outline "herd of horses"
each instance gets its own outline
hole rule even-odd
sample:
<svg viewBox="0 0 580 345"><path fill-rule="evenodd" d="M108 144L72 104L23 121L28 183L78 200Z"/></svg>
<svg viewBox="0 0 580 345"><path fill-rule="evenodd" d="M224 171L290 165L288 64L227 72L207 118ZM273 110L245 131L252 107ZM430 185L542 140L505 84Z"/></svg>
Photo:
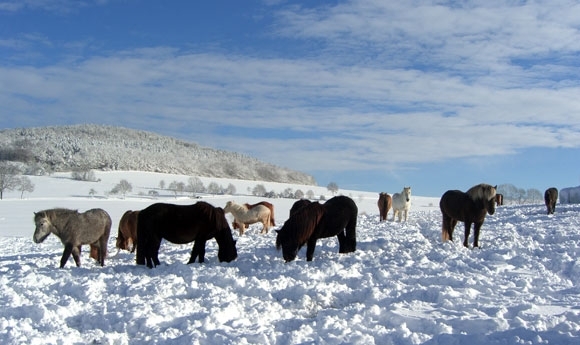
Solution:
<svg viewBox="0 0 580 345"><path fill-rule="evenodd" d="M223 209L202 201L190 205L177 205L165 203L155 203L140 211L129 210L124 213L119 222L116 246L118 250L136 251L136 263L151 268L160 265L158 254L162 239L177 244L194 243L188 263L204 262L206 241L214 238L218 245L218 258L220 262L230 262L238 258L236 243L225 215L230 212L234 217L233 228L238 230L241 237L249 224L262 223L262 233L266 233L275 225L273 204L266 202L254 204L238 204L230 200ZM348 253L356 251L356 227L358 212L357 204L348 196L336 196L323 203L302 199L295 202L291 207L289 217L277 232L275 246L277 250L281 250L285 262L293 261L302 247L306 245L306 260L312 262L317 239L337 236L339 243L339 253ZM34 212L35 231L33 237L34 243L41 243L52 233L59 237L65 248L60 263L62 269L72 254L76 265L80 266L81 245L90 245L90 256L102 266L107 255L107 245L112 225L111 216L103 209L92 209L80 214L77 210L57 208ZM465 232L463 245L467 247L472 223L474 227L473 247L478 247L480 230L487 214L493 215L497 205L503 205L503 196L496 191L497 187L482 183L472 187L466 192L458 190L448 190L442 196L439 204L442 215L442 241L453 240L453 232L458 221L464 222ZM379 194L378 204L380 221L386 221L389 210L393 208L393 220L406 221L411 204L411 187L404 187L402 191L391 196L383 192ZM548 214L554 214L558 191L555 187L545 190L544 199Z"/></svg>

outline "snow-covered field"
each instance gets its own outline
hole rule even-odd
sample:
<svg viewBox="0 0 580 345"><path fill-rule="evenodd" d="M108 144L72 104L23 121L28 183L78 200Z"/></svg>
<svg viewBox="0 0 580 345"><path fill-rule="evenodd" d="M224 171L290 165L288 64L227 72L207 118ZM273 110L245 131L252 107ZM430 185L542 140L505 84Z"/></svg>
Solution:
<svg viewBox="0 0 580 345"><path fill-rule="evenodd" d="M18 192L7 193L0 203L0 344L468 344L580 344L580 205L558 205L555 215L547 216L543 205L499 206L495 215L487 217L480 240L481 249L462 248L463 224L458 224L455 243L441 243L439 199L414 196L408 223L386 222L380 223L376 203L378 193L339 191L353 198L359 207L357 252L339 255L335 238L319 240L313 262L306 262L304 247L296 261L285 263L274 247L275 231L261 236L259 225L253 225L242 238L235 232L239 257L231 263L218 263L216 241L208 242L205 264L186 265L191 246L162 243L160 257L165 264L154 269L135 265L133 253L121 252L115 255L114 238L119 217L128 209L141 209L154 202L195 203L192 199L163 194L157 199L146 197L148 189L157 187L162 179L168 183L181 177L157 174L112 172L98 174L99 183L71 181L66 175L31 178L37 188L22 201ZM75 267L71 259L64 269L57 269L63 247L54 235L41 244L33 243L33 212L54 207L85 209L100 207L111 213L115 231L109 242L110 255L103 268L90 261L85 247L81 268ZM133 192L124 199L103 197L122 177L133 183ZM262 199L237 194L233 196L205 196L204 200L222 208L229 199L248 203ZM276 208L277 227L282 225L294 200L270 199ZM240 194L255 186L256 182L232 181ZM268 189L283 190L289 186L264 183ZM325 187L315 187L315 195L328 194ZM227 185L230 181L202 178ZM98 192L93 198L87 195L91 188ZM312 187L290 186L307 190ZM384 190L391 194L401 190Z"/></svg>

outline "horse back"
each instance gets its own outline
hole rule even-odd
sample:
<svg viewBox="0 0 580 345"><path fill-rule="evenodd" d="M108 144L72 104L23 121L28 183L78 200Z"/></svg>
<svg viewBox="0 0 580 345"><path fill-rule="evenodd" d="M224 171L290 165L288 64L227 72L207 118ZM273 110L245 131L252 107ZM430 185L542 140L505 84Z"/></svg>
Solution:
<svg viewBox="0 0 580 345"><path fill-rule="evenodd" d="M321 220L324 214L324 206L316 202L312 202L296 210L284 224L278 232L276 243L276 247L279 248L282 244L282 242L290 242L295 243L299 247L305 244L312 235L315 229Z"/></svg>
<svg viewBox="0 0 580 345"><path fill-rule="evenodd" d="M458 190L449 190L443 194L440 200L440 209L443 214L453 219L464 222L467 221L478 221L485 218L486 210L484 207L478 208L472 198L468 194Z"/></svg>
<svg viewBox="0 0 580 345"><path fill-rule="evenodd" d="M104 236L108 240L110 233L112 222L110 215L105 210L98 208L94 209L91 209L83 213L79 213L78 216L70 219L68 225L69 229L78 235L77 241L81 244L91 244L96 242Z"/></svg>
<svg viewBox="0 0 580 345"><path fill-rule="evenodd" d="M325 203L323 204L324 210L324 214L315 232L318 238L329 237L334 236L343 231L355 231L358 212L358 208L355 203L351 198L344 196L337 196L330 199Z"/></svg>
<svg viewBox="0 0 580 345"><path fill-rule="evenodd" d="M149 238L154 237L158 240L165 239L170 242L178 244L182 244L189 243L197 239L200 233L205 238L212 238L215 234L215 230L210 221L213 206L208 206L202 201L192 205L179 205L160 203L154 204L144 209L139 212L137 226L138 232L137 237L140 244L142 242L141 237Z"/></svg>

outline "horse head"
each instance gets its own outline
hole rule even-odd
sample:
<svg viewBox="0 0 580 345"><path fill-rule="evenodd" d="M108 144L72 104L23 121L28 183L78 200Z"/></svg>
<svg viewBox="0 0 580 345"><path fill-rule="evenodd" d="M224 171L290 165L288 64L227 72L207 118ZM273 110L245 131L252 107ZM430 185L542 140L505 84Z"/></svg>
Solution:
<svg viewBox="0 0 580 345"><path fill-rule="evenodd" d="M406 202L409 202L411 197L411 188L410 186L408 187L404 187L403 192L403 194L405 197Z"/></svg>
<svg viewBox="0 0 580 345"><path fill-rule="evenodd" d="M276 241L276 249L278 250L282 249L283 258L285 262L289 262L294 261L296 257L300 248L298 244L289 235L288 237L287 231L282 231L285 229L283 228L280 230L276 230L277 234Z"/></svg>
<svg viewBox="0 0 580 345"><path fill-rule="evenodd" d="M53 226L50 221L46 212L40 212L38 213L34 213L34 219L36 227L34 232L33 239L35 243L40 243L44 241L50 234Z"/></svg>
<svg viewBox="0 0 580 345"><path fill-rule="evenodd" d="M496 195L497 185L493 187L490 187L494 190L492 191L490 191L488 195L489 195L488 199L486 203L486 209L489 215L493 215L495 213L496 205Z"/></svg>

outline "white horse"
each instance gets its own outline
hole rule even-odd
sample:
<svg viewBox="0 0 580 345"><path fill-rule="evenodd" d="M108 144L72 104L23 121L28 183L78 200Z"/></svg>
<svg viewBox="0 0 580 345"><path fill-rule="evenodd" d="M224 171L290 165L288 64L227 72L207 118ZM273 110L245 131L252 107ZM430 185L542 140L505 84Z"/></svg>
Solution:
<svg viewBox="0 0 580 345"><path fill-rule="evenodd" d="M269 230L271 215L270 209L266 206L260 205L255 206L249 209L244 205L237 204L233 201L228 201L224 209L224 213L232 213L235 219L234 221L238 224L239 228L239 234L243 236L245 229L245 224L251 224L261 222L263 226L261 233L263 234L268 232Z"/></svg>
<svg viewBox="0 0 580 345"><path fill-rule="evenodd" d="M410 208L411 204L411 187L404 187L401 193L394 193L392 197L393 219L392 217L393 222L398 214L398 221L401 222L404 212L404 221L407 221L408 212Z"/></svg>

